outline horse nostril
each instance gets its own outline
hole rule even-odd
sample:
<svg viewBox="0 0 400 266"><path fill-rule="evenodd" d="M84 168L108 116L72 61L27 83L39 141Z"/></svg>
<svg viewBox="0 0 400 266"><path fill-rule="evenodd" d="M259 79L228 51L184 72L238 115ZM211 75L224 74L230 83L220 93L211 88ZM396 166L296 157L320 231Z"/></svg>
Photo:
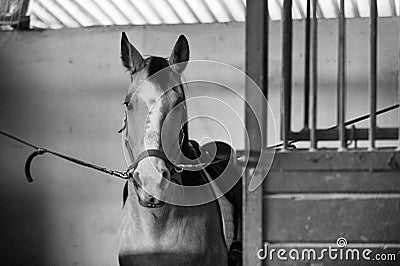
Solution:
<svg viewBox="0 0 400 266"><path fill-rule="evenodd" d="M162 172L162 177L165 179L169 180L170 178L170 173L167 169L163 169Z"/></svg>
<svg viewBox="0 0 400 266"><path fill-rule="evenodd" d="M161 172L162 179L159 185L160 188L162 189L166 189L168 185L170 178L170 172L166 169L162 169Z"/></svg>
<svg viewBox="0 0 400 266"><path fill-rule="evenodd" d="M133 175L133 178L136 183L140 186L142 185L141 181L139 177L139 172L137 171L135 171Z"/></svg>

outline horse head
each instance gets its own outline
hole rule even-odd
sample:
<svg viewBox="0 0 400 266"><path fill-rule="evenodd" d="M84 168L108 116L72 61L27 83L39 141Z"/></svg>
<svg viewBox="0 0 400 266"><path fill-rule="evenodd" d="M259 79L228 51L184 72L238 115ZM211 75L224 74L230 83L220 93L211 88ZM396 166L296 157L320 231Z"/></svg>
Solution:
<svg viewBox="0 0 400 266"><path fill-rule="evenodd" d="M125 33L122 33L121 44L121 61L131 75L131 82L124 103L126 107L123 134L123 145L127 154L126 158L132 169L133 183L140 205L150 208L162 207L167 194L166 190L171 179L174 169L173 161L179 161L180 154L182 145L187 142L187 128L186 124L187 116L185 104L185 96L182 84L181 76L186 67L189 57L189 46L186 37L181 35L173 48L169 58L151 56L144 58L140 53L129 41Z"/></svg>

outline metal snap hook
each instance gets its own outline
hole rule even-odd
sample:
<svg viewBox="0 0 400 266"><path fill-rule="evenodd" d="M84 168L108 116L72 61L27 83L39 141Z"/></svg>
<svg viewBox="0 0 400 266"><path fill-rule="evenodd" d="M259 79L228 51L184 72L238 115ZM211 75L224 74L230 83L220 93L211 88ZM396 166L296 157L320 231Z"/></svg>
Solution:
<svg viewBox="0 0 400 266"><path fill-rule="evenodd" d="M174 166L175 171L178 173L184 172L183 171L184 169L182 167Z"/></svg>

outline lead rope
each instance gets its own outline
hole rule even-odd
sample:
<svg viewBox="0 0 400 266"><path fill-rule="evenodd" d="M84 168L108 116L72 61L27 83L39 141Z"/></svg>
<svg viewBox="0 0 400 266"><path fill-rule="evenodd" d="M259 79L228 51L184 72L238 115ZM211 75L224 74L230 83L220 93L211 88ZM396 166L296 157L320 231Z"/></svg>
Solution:
<svg viewBox="0 0 400 266"><path fill-rule="evenodd" d="M67 155L48 149L40 147L19 138L13 135L0 130L0 134L6 137L14 140L22 144L36 150L30 154L27 159L25 165L25 175L28 181L29 182L33 182L33 178L32 178L30 169L33 159L39 155L42 155L48 153L52 155L74 163L79 165L99 171L119 178L124 179L129 179L130 176L128 171L123 172L111 169L78 159L74 157Z"/></svg>
<svg viewBox="0 0 400 266"><path fill-rule="evenodd" d="M25 166L25 175L29 183L30 182L34 182L30 172L31 164L34 158L40 155L48 153L52 155L77 164L82 166L96 170L125 180L130 178L131 168L124 172L114 170L104 167L69 156L61 153L37 146L13 135L6 132L0 130L0 134L10 139L12 139L22 144L36 150L30 154L26 161ZM175 166L179 171L188 170L201 170L207 166L206 163L192 164L176 164ZM368 119L371 115L367 114L345 122L345 125L351 125L364 120ZM400 104L398 103L387 107L380 110L376 112L376 116L390 111L399 108ZM266 149L277 149L283 144L281 143L270 146ZM215 161L210 163L210 165L225 161L224 159L219 161ZM293 140L288 143L293 144L299 140ZM120 130L121 132L125 129L126 125L124 122L123 128ZM240 156L237 160L241 161L244 159ZM336 128L338 126L334 126L328 129Z"/></svg>

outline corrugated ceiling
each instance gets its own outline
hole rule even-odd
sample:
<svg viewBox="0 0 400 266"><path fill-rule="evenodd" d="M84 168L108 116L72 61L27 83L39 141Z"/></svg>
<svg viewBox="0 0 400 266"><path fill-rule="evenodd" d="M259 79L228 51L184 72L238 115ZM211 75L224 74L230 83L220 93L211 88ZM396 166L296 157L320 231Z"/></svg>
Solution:
<svg viewBox="0 0 400 266"><path fill-rule="evenodd" d="M99 25L137 25L206 23L245 22L245 16L246 0L31 0L28 13L31 17L31 26L35 28L49 28L53 29L85 27ZM345 12L347 17L369 17L369 0L345 0ZM317 13L319 18L332 18L337 17L339 0L319 0ZM378 0L378 12L381 17L400 15L400 0ZM283 0L268 0L270 17L273 20L280 20ZM306 4L307 0L293 0L293 18L300 19L305 17Z"/></svg>

